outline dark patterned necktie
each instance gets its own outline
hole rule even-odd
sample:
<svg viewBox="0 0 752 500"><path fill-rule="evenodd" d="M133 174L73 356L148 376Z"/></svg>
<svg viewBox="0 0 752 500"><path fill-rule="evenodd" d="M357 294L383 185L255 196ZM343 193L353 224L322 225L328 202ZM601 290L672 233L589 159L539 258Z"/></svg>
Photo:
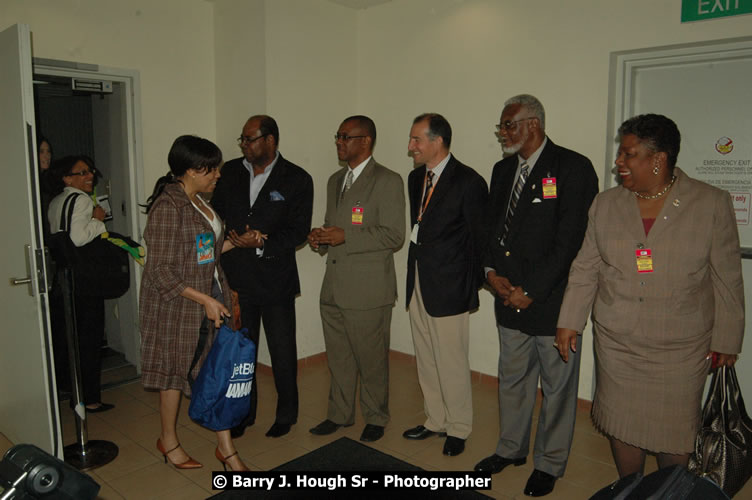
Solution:
<svg viewBox="0 0 752 500"><path fill-rule="evenodd" d="M508 233L510 225L512 219L518 202L529 173L530 168L527 162L523 160L521 166L520 175L512 193L504 225L504 229L503 236L500 241L502 245L504 243L504 239Z"/></svg>
<svg viewBox="0 0 752 500"><path fill-rule="evenodd" d="M433 186L433 178L434 174L432 171L428 170L426 174L426 184L423 196L423 200L421 213L425 212L429 199L429 195Z"/></svg>

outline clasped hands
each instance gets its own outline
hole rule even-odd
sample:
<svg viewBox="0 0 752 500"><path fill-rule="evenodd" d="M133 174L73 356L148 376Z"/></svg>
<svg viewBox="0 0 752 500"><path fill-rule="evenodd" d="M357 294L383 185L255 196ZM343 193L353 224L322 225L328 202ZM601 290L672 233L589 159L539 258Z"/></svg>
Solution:
<svg viewBox="0 0 752 500"><path fill-rule="evenodd" d="M345 242L345 236L344 229L336 226L322 227L312 229L307 238L310 245L314 250L318 250L320 246L327 245L332 246L336 246Z"/></svg>
<svg viewBox="0 0 752 500"><path fill-rule="evenodd" d="M253 230L246 224L244 233L240 234L234 229L229 231L226 238L231 242L234 247L243 248L262 248L264 244L264 240L268 238L267 234L262 233L258 230Z"/></svg>
<svg viewBox="0 0 752 500"><path fill-rule="evenodd" d="M503 301L503 305L515 309L519 312L521 310L527 309L533 301L529 296L525 295L524 290L519 286L513 286L506 277L497 275L496 271L492 270L487 273L487 281L494 291Z"/></svg>

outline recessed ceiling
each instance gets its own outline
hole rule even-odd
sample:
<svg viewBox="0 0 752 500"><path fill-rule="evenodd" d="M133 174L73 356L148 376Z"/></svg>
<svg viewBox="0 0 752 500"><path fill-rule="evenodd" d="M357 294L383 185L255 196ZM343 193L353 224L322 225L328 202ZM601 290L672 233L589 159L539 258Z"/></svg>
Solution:
<svg viewBox="0 0 752 500"><path fill-rule="evenodd" d="M329 0L330 2L341 5L358 10L363 9L390 2L392 0Z"/></svg>

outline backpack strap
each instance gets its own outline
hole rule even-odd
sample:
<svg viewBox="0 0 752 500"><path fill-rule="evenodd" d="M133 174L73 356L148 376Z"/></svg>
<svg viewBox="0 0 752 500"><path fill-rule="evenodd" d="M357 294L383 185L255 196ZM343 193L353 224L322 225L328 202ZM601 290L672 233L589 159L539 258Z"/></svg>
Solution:
<svg viewBox="0 0 752 500"><path fill-rule="evenodd" d="M65 200L61 211L61 215L59 227L59 231L69 232L71 224L73 212L75 204L75 200L81 193L71 193ZM67 216L65 215L67 210Z"/></svg>

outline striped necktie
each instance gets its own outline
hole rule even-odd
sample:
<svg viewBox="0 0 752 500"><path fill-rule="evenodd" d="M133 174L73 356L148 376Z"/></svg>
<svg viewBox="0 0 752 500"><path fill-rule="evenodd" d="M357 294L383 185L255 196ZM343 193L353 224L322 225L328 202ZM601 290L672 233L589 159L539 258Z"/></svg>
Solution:
<svg viewBox="0 0 752 500"><path fill-rule="evenodd" d="M522 191L528 176L530 168L527 162L523 159L519 177L512 193L504 225L504 229L503 236L499 242L504 245L504 239L509 231L510 224Z"/></svg>

